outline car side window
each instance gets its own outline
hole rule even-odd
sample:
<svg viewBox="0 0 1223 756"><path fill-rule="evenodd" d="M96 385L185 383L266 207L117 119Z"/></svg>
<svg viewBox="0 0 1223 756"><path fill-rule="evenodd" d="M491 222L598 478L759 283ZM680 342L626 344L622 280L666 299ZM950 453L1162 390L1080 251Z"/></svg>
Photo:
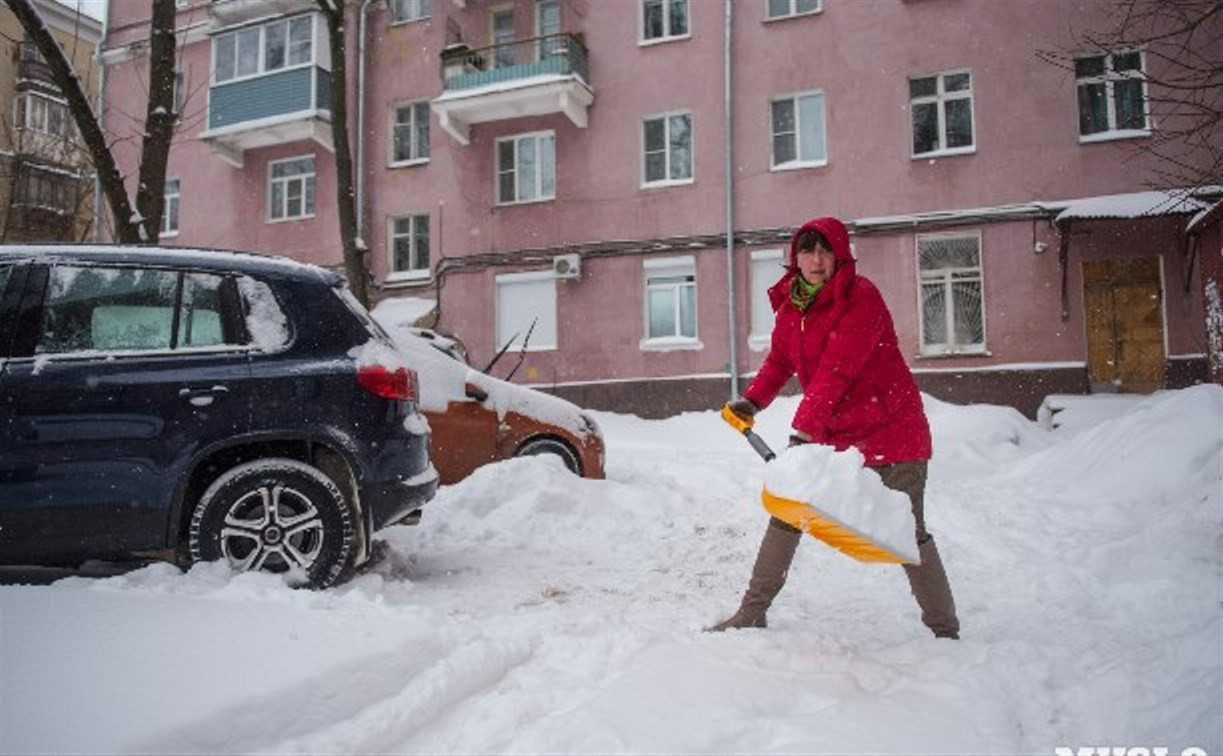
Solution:
<svg viewBox="0 0 1223 756"><path fill-rule="evenodd" d="M210 274L127 268L87 268L56 266L50 270L39 335L35 350L36 354L57 354L81 351L167 350L177 348L205 347L237 343L237 337L225 333L221 316L221 290L224 277Z"/></svg>

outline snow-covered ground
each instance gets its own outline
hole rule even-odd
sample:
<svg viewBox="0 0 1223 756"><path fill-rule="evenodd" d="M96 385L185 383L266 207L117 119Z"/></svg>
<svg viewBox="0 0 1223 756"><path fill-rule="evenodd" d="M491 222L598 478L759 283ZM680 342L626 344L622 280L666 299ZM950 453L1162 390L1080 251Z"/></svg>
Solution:
<svg viewBox="0 0 1223 756"><path fill-rule="evenodd" d="M68 578L48 586L0 586L0 751L53 753L724 752L1053 754L1058 747L1126 746L1223 753L1223 388L1205 386L1092 408L1076 420L1076 402L1067 401L1060 418L1074 432L1050 431L1004 407L954 407L928 398L936 449L926 507L959 603L963 641L934 640L922 626L899 567L861 564L807 538L766 629L707 635L699 630L736 608L766 521L758 500L765 465L712 411L653 421L599 413L608 444L607 481L575 480L554 459L534 458L498 463L439 493L419 527L386 531L386 558L348 585L322 592L292 591L271 575L233 575L214 564L184 574L164 564L105 579ZM795 401L788 398L762 414L757 430L782 446Z"/></svg>

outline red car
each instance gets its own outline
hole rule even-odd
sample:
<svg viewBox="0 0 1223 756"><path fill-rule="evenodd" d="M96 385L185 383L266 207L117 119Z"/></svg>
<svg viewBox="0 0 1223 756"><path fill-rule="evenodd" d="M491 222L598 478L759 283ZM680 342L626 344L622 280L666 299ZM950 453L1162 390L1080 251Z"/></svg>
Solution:
<svg viewBox="0 0 1223 756"><path fill-rule="evenodd" d="M588 478L603 479L605 451L603 437L594 419L570 402L539 391L500 380L468 366L460 343L428 330L398 325L380 321L418 374L420 386L420 407L431 428L431 458L443 484L457 483L483 464L525 455L555 454L576 474Z"/></svg>

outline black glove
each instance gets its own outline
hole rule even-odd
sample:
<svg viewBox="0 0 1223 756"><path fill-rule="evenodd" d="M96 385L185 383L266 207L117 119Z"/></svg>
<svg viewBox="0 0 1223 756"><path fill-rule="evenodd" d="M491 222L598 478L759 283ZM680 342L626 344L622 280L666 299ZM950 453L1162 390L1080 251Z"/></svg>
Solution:
<svg viewBox="0 0 1223 756"><path fill-rule="evenodd" d="M742 397L729 402L726 405L733 413L746 422L750 422L759 409L754 403L747 399Z"/></svg>
<svg viewBox="0 0 1223 756"><path fill-rule="evenodd" d="M813 443L797 434L791 434L789 438L789 442L788 446L791 447Z"/></svg>

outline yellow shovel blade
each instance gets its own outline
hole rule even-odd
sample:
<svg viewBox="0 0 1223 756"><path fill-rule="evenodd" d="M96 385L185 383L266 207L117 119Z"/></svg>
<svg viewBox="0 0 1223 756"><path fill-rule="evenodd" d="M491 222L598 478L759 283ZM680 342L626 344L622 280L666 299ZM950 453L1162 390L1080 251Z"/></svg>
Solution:
<svg viewBox="0 0 1223 756"><path fill-rule="evenodd" d="M863 562L902 564L909 560L872 541L818 510L808 503L784 498L774 495L766 487L761 494L764 507L769 514L803 531L851 557Z"/></svg>

